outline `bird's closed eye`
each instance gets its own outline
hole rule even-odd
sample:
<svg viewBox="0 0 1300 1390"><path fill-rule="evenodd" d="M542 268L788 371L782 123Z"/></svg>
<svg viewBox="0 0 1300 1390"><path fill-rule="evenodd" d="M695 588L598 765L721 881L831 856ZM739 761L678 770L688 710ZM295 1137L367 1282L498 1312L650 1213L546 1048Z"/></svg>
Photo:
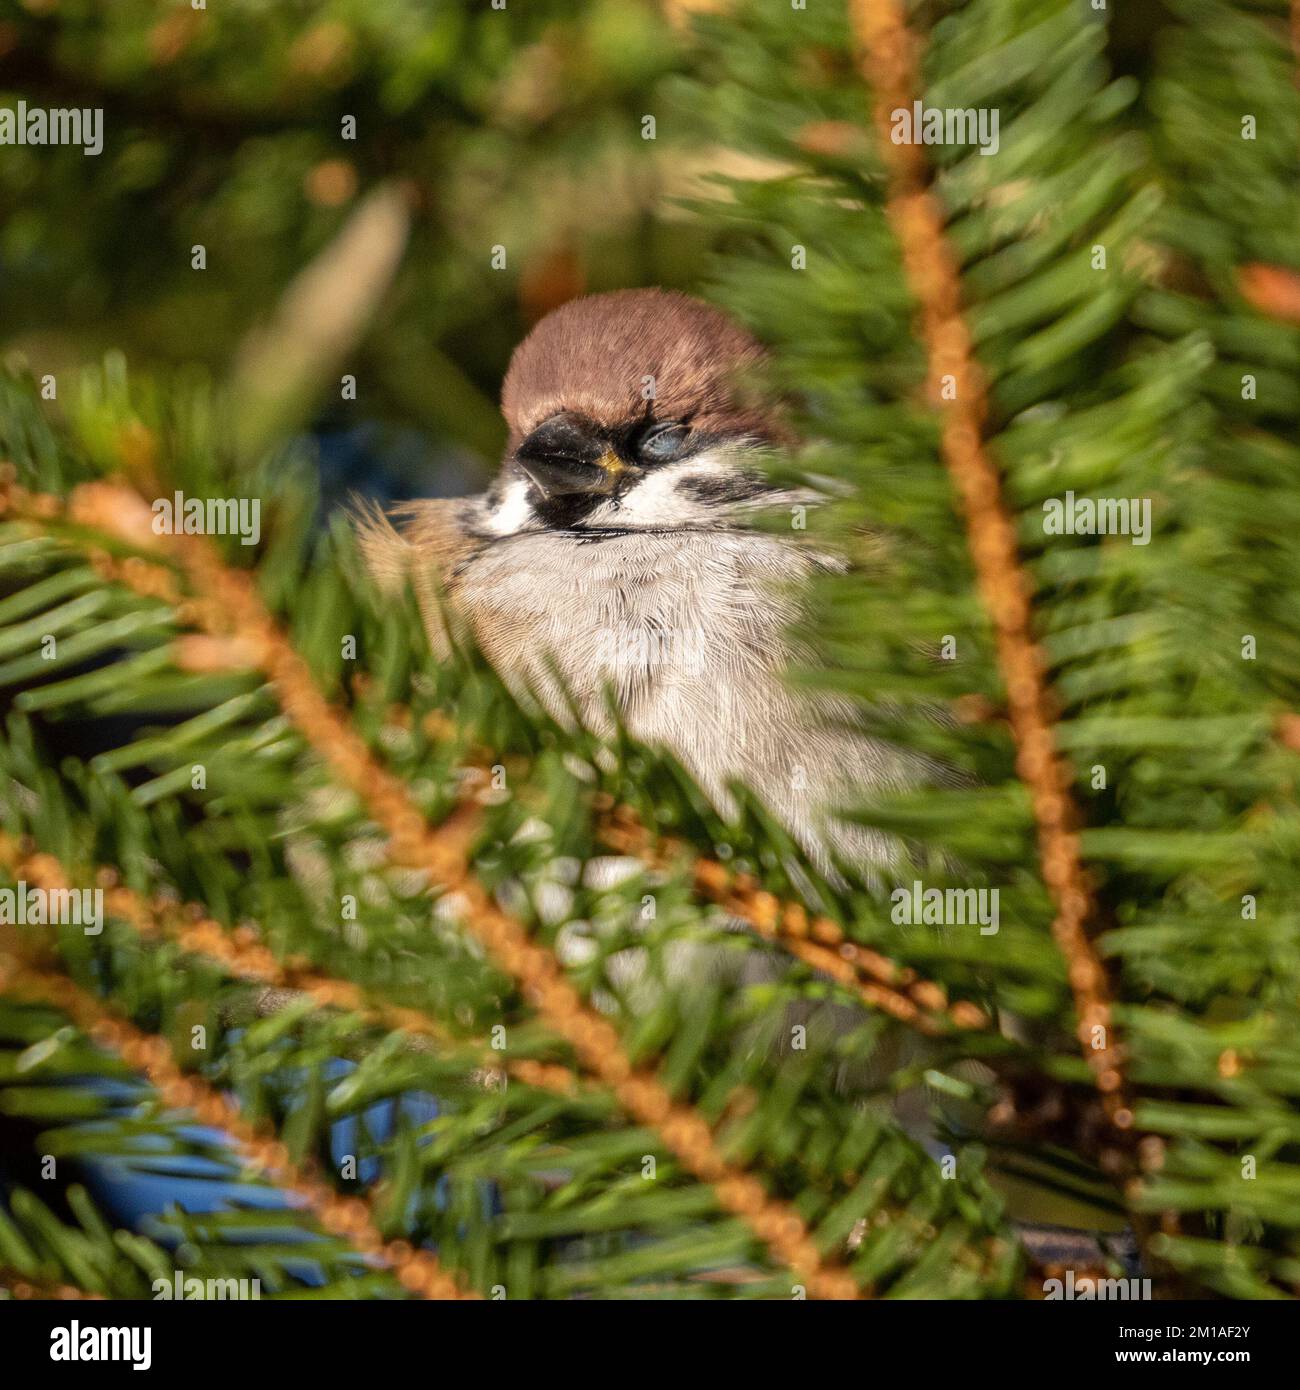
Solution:
<svg viewBox="0 0 1300 1390"><path fill-rule="evenodd" d="M650 424L637 438L635 446L639 461L646 464L655 464L672 462L682 457L687 451L687 443L690 433L689 427L679 423Z"/></svg>

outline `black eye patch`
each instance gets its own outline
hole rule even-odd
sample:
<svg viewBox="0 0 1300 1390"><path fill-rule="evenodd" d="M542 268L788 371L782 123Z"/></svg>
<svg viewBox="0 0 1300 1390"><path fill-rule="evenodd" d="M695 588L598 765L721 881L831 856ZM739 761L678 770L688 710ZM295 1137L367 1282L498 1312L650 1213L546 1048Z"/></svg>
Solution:
<svg viewBox="0 0 1300 1390"><path fill-rule="evenodd" d="M633 441L633 449L638 462L649 465L673 462L685 456L689 451L690 428L682 423L653 423L644 429Z"/></svg>
<svg viewBox="0 0 1300 1390"><path fill-rule="evenodd" d="M775 490L763 480L750 474L738 472L731 475L709 476L687 476L676 485L676 492L695 501L706 504L734 503L752 500Z"/></svg>

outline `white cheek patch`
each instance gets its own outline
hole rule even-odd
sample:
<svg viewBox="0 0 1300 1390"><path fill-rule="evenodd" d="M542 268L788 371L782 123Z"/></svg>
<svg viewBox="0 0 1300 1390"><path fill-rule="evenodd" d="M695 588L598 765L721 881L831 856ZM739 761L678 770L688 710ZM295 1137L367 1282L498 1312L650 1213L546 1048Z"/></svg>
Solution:
<svg viewBox="0 0 1300 1390"><path fill-rule="evenodd" d="M707 451L678 463L662 465L653 469L635 486L619 498L603 504L591 512L584 520L585 525L595 527L658 527L717 520L718 506L704 503L680 487L688 480L735 480L737 470L730 454Z"/></svg>
<svg viewBox="0 0 1300 1390"><path fill-rule="evenodd" d="M636 485L619 497L600 502L577 523L578 528L654 528L716 524L728 508L716 501L703 500L682 485L692 482L734 483L738 476L738 466L752 451L723 448L704 452L684 460L651 468ZM485 516L480 526L485 533L499 538L544 529L536 514L531 485L526 479L515 479L506 485L495 508Z"/></svg>
<svg viewBox="0 0 1300 1390"><path fill-rule="evenodd" d="M527 496L530 484L523 480L517 480L510 483L505 490L502 500L495 510L488 515L485 522L485 528L491 535L504 536L516 534L535 519Z"/></svg>

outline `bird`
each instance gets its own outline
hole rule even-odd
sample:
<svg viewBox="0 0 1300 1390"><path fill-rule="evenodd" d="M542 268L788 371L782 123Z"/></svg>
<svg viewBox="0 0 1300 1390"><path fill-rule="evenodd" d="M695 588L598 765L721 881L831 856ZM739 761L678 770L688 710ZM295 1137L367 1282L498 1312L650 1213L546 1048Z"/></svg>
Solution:
<svg viewBox="0 0 1300 1390"><path fill-rule="evenodd" d="M498 474L484 493L466 498L419 500L385 513L373 508L360 519L360 550L382 585L412 581L436 652L469 636L512 689L559 720L609 736L620 723L633 740L673 754L724 818L737 815L736 785L745 786L786 829L817 870L832 877L847 867L869 879L897 862L898 846L888 835L849 819L844 812L872 795L913 787L939 772L929 760L867 733L862 710L840 695L796 691L785 672L810 652L799 632L810 621L811 580L844 568L844 558L808 542L801 525L816 494L771 482L764 461L797 444L782 405L756 388L772 356L749 332L714 305L678 292L646 287L571 299L539 320L513 352L500 398L509 434ZM785 510L788 527L755 524Z"/></svg>
<svg viewBox="0 0 1300 1390"><path fill-rule="evenodd" d="M804 858L784 856L786 876L810 906L823 896L815 875L835 890L857 881L880 893L902 862L900 842L851 815L874 797L959 780L951 768L867 731L867 710L839 694L795 688L787 671L815 658L808 641L816 576L846 571L846 557L810 539L805 516L823 500L815 489L773 482L770 461L800 445L783 402L761 388L773 356L756 338L715 305L676 291L649 288L614 291L571 300L540 319L514 350L500 400L508 434L498 474L481 495L358 508L358 535L363 561L383 589L413 584L435 654L447 654L468 637L516 694L566 726L577 723L605 738L621 726L634 741L674 755L725 820L738 815L743 786L783 825ZM619 950L606 965L629 1008L651 1008L665 982L689 992L706 979L744 988L783 980L787 966L779 951L729 952L713 943L675 941L654 979L643 946ZM795 997L783 1004L775 1056L791 1052L800 1029L823 1044L862 1025L864 1010L844 1000ZM840 1088L866 1095L921 1056L925 1041L896 1030L863 1062L841 1067ZM891 1102L906 1128L933 1145L929 1092L911 1085ZM742 934L747 924L724 916L723 930Z"/></svg>
<svg viewBox="0 0 1300 1390"><path fill-rule="evenodd" d="M780 402L755 389L773 356L718 307L676 291L635 288L570 300L538 321L512 354L501 394L508 436L497 477L481 495L362 509L358 533L363 559L382 587L413 583L436 653L469 636L514 692L557 718L609 736L620 722L635 741L671 752L725 818L737 814L736 784L746 786L784 826L816 870L835 887L854 876L879 892L903 861L900 843L850 815L873 798L932 785L967 785L956 769L868 732L868 710L837 694L795 688L786 673L814 655L802 634L815 617L813 582L819 574L844 573L849 562L792 523L821 500L815 491L772 482L768 462L800 444ZM839 1072L836 1085L857 1096L879 1093L892 1074L917 1072L935 1044L899 1028ZM679 943L668 974L687 990L706 977L760 986L784 977L777 955L727 958L712 946ZM775 1057L788 1055L796 1026L829 1040L856 1028L866 1015L857 1003L799 998L785 1003ZM891 1092L891 1110L907 1132L937 1155L949 1152L935 1125L944 1098L924 1082ZM645 951L632 949L614 958L623 990L647 984ZM956 1063L955 1073L988 1082L987 1068L973 1061ZM918 718L951 724L937 704L916 709ZM789 875L811 898L817 888L795 863ZM791 526L759 525L785 511Z"/></svg>

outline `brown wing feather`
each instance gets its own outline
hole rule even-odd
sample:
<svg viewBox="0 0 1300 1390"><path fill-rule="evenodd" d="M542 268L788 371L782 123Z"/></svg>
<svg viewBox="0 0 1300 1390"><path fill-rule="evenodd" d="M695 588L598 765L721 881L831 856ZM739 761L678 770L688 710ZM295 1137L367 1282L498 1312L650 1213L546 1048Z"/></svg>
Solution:
<svg viewBox="0 0 1300 1390"><path fill-rule="evenodd" d="M409 580L415 590L435 654L442 659L448 655L456 626L451 623L455 570L479 544L464 525L465 499L432 499L403 503L389 514L372 501L358 499L353 502L353 519L363 563L382 593L398 593Z"/></svg>

